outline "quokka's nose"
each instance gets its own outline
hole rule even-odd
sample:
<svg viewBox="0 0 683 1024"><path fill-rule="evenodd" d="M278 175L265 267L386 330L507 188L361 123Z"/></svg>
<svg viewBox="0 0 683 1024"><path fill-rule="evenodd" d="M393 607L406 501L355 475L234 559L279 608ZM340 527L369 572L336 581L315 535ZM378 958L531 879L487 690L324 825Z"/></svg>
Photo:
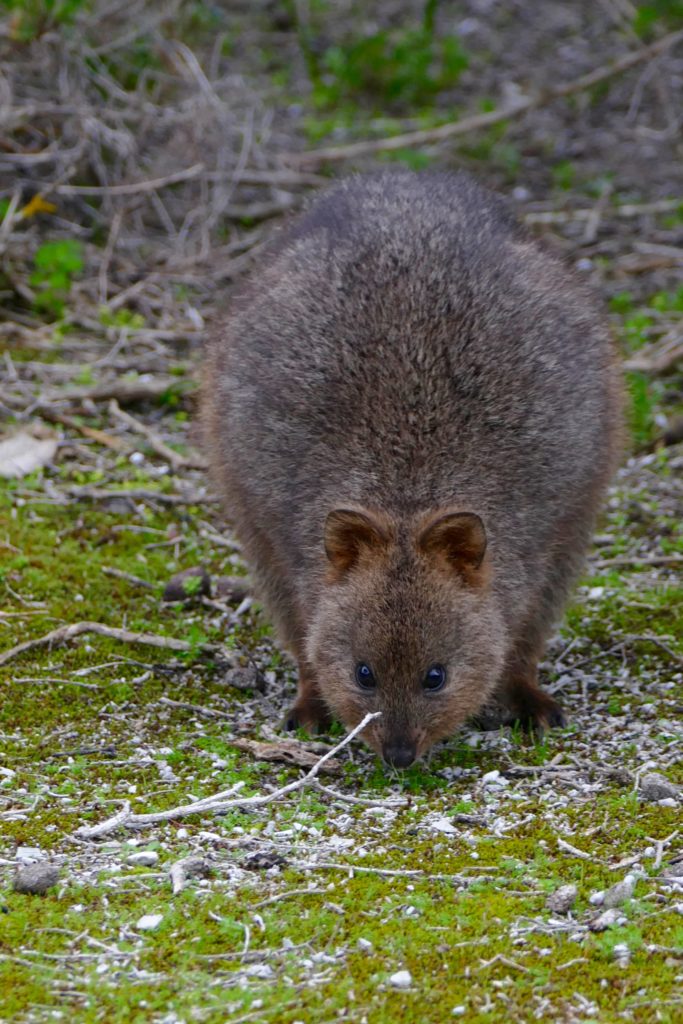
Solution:
<svg viewBox="0 0 683 1024"><path fill-rule="evenodd" d="M416 755L416 744L408 742L385 742L382 749L384 760L390 765L397 768L407 768L415 761Z"/></svg>

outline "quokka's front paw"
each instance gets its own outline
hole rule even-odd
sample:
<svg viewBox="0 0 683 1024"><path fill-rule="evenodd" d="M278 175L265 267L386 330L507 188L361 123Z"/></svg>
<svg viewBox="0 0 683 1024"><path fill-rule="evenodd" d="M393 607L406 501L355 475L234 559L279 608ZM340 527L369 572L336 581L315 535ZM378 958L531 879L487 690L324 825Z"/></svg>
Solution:
<svg viewBox="0 0 683 1024"><path fill-rule="evenodd" d="M557 701L537 686L527 686L516 692L514 701L510 703L511 720L519 723L525 731L542 736L549 728L564 727L567 723L567 719L561 707Z"/></svg>
<svg viewBox="0 0 683 1024"><path fill-rule="evenodd" d="M332 718L326 704L320 697L313 696L299 697L288 713L285 720L285 727L287 731L293 731L301 727L312 733L326 731L332 723Z"/></svg>

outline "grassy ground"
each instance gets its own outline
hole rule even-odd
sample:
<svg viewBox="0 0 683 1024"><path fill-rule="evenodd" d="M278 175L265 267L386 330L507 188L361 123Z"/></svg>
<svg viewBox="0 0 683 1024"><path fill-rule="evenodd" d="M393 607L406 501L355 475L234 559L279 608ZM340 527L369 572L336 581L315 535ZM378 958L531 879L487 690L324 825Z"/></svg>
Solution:
<svg viewBox="0 0 683 1024"><path fill-rule="evenodd" d="M392 28L390 5L379 4L377 22L350 39L346 20L357 5L320 3L303 23L266 5L237 5L233 21L204 4L181 4L173 28L140 3L139 34L126 42L131 23L97 21L98 5L62 5L57 23L33 24L30 4L11 30L26 49L11 58L14 130L0 157L0 172L20 168L3 189L0 294L5 310L0 407L7 429L51 432L59 448L42 470L0 484L0 1022L233 1022L548 1022L679 1021L683 1012L683 727L682 446L673 429L683 410L683 378L675 361L662 374L652 364L672 351L682 325L680 163L671 126L680 93L680 57L562 107L462 139L457 150L428 146L398 154L411 165L466 166L511 193L522 215L603 291L624 356L631 399L629 451L613 488L583 581L542 666L543 681L568 711L569 726L535 742L513 731L464 730L415 768L393 773L358 743L344 748L320 779L262 806L190 813L187 805L240 784L237 796L268 795L305 774L282 757L316 758L343 736L303 737L283 754L281 724L296 681L257 605L217 582L245 571L198 462L191 424L201 338L222 293L266 236L266 220L298 205L316 178L280 165L277 152L434 125L482 107L524 66L534 84L578 75L674 25L626 19L625 7L554 3L527 21L513 3L484 18L477 4L463 4L462 20L441 5L439 61L429 71L419 62L429 35L409 37L413 78L400 77L412 5L401 6L406 31ZM128 806L134 814L186 807L165 822L115 828L98 838L82 832ZM58 866L60 878L43 896L14 891L15 872L33 861ZM190 583L183 603L161 600L169 578L201 564L215 583L211 598ZM16 646L81 621L127 630L126 638L92 632L9 655ZM134 193L103 189L184 170L201 158L203 170L183 182ZM182 651L130 641L130 632L181 642ZM565 910L553 909L552 894L566 884L577 887ZM59 208L18 215L34 194ZM187 880L175 894L171 875L185 862ZM46 102L55 81L65 108ZM188 55L196 51L207 76L202 81ZM219 169L233 184L220 192Z"/></svg>

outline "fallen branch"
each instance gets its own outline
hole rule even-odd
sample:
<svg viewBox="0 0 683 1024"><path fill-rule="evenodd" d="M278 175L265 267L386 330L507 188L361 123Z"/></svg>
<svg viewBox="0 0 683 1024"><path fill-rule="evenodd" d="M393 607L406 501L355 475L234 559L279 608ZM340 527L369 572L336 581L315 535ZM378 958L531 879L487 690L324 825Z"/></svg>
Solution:
<svg viewBox="0 0 683 1024"><path fill-rule="evenodd" d="M286 156L286 161L298 167L312 167L329 162L338 161L374 153L391 151L436 143L520 117L528 111L547 105L557 100L589 89L620 74L666 51L683 39L683 29L669 34L647 46L627 54L607 67L600 67L576 79L542 91L532 96L524 96L501 108L445 124L433 129L417 130L378 140L366 140L345 145L311 150L299 154L291 153Z"/></svg>
<svg viewBox="0 0 683 1024"><path fill-rule="evenodd" d="M101 430L80 423L72 417L57 412L53 409L45 406L40 408L40 417L49 421L61 424L104 446L116 451L125 451L128 447L125 441L120 438L107 433Z"/></svg>
<svg viewBox="0 0 683 1024"><path fill-rule="evenodd" d="M626 370L657 374L665 374L674 368L677 363L683 360L683 342L672 347L668 347L648 357L645 351L623 363Z"/></svg>
<svg viewBox="0 0 683 1024"><path fill-rule="evenodd" d="M422 879L432 881L446 881L458 884L470 885L482 881L495 881L496 879L494 875L479 874L468 876L457 874L432 873L416 869L388 869L347 863L319 861L321 862L309 862L291 863L291 867L301 871L334 870L344 871L352 875L358 873L373 874L388 878L407 878ZM485 868L486 872L493 869Z"/></svg>
<svg viewBox="0 0 683 1024"><path fill-rule="evenodd" d="M369 723L380 716L381 712L370 713L336 745L324 754L305 776L270 793L234 799L230 799L245 783L239 782L225 790L190 804L180 806L163 811L138 814L131 813L129 805L111 818L94 826L82 826L76 830L76 837L87 839L97 838L109 833L122 825L129 828L138 828L201 813L215 813L232 809L258 807L271 803L293 792L303 789L315 780L323 766L367 727Z"/></svg>
<svg viewBox="0 0 683 1024"><path fill-rule="evenodd" d="M113 399L125 404L157 399L163 396L173 389L178 389L180 382L179 377L167 376L149 380L129 379L116 379L108 383L92 386L71 388L48 394L47 401L43 398L32 410L42 415L43 408L50 408L53 402L63 402L106 401Z"/></svg>
<svg viewBox="0 0 683 1024"><path fill-rule="evenodd" d="M103 566L102 571L104 575L120 579L138 587L154 590L156 585L133 574L123 571L111 566Z"/></svg>
<svg viewBox="0 0 683 1024"><path fill-rule="evenodd" d="M591 564L591 569L600 569L618 566L639 566L662 567L677 565L683 565L683 556L679 555L656 555L654 556L620 556L596 561Z"/></svg>
<svg viewBox="0 0 683 1024"><path fill-rule="evenodd" d="M206 463L197 456L192 457L181 454L168 446L153 429L130 414L121 409L116 399L112 398L109 404L109 411L116 419L125 424L137 433L145 437L154 451L165 460L176 470L183 468L206 468Z"/></svg>
<svg viewBox="0 0 683 1024"><path fill-rule="evenodd" d="M132 501L156 501L162 504L177 505L212 504L216 503L217 499L207 495L193 494L184 495L159 491L141 489L113 490L85 486L69 488L63 491L68 496L77 500L110 501L116 499L128 499Z"/></svg>
<svg viewBox="0 0 683 1024"><path fill-rule="evenodd" d="M527 224L563 224L575 221L590 220L593 213L593 208L578 208L567 210L532 210L522 214L521 219ZM619 204L610 206L610 216L625 218L634 218L647 215L658 214L676 211L681 207L681 199L669 199L637 204Z"/></svg>
<svg viewBox="0 0 683 1024"><path fill-rule="evenodd" d="M90 621L84 621L60 627L41 637L22 642L0 656L0 667L28 651L68 642L83 634L92 633L126 643L141 644L179 652L187 652L193 650L199 650L205 653L218 653L221 649L215 644L196 644L170 637L147 633L133 631Z"/></svg>
<svg viewBox="0 0 683 1024"><path fill-rule="evenodd" d="M67 195L114 196L126 196L155 191L161 188L196 178L204 172L205 168L203 164L199 163L187 169L173 173L161 178L132 183L115 184L103 186L79 185L58 185L50 190L46 190L58 195Z"/></svg>

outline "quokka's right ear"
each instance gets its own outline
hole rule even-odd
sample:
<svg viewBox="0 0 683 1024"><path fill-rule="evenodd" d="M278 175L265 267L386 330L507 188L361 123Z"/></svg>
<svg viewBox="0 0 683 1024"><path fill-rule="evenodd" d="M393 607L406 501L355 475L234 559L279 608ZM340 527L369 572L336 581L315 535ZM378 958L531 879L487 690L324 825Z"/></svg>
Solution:
<svg viewBox="0 0 683 1024"><path fill-rule="evenodd" d="M326 518L324 533L324 544L327 558L337 574L344 575L357 565L363 558L384 552L390 543L391 535L389 524L374 513L364 509L343 508L331 511Z"/></svg>

